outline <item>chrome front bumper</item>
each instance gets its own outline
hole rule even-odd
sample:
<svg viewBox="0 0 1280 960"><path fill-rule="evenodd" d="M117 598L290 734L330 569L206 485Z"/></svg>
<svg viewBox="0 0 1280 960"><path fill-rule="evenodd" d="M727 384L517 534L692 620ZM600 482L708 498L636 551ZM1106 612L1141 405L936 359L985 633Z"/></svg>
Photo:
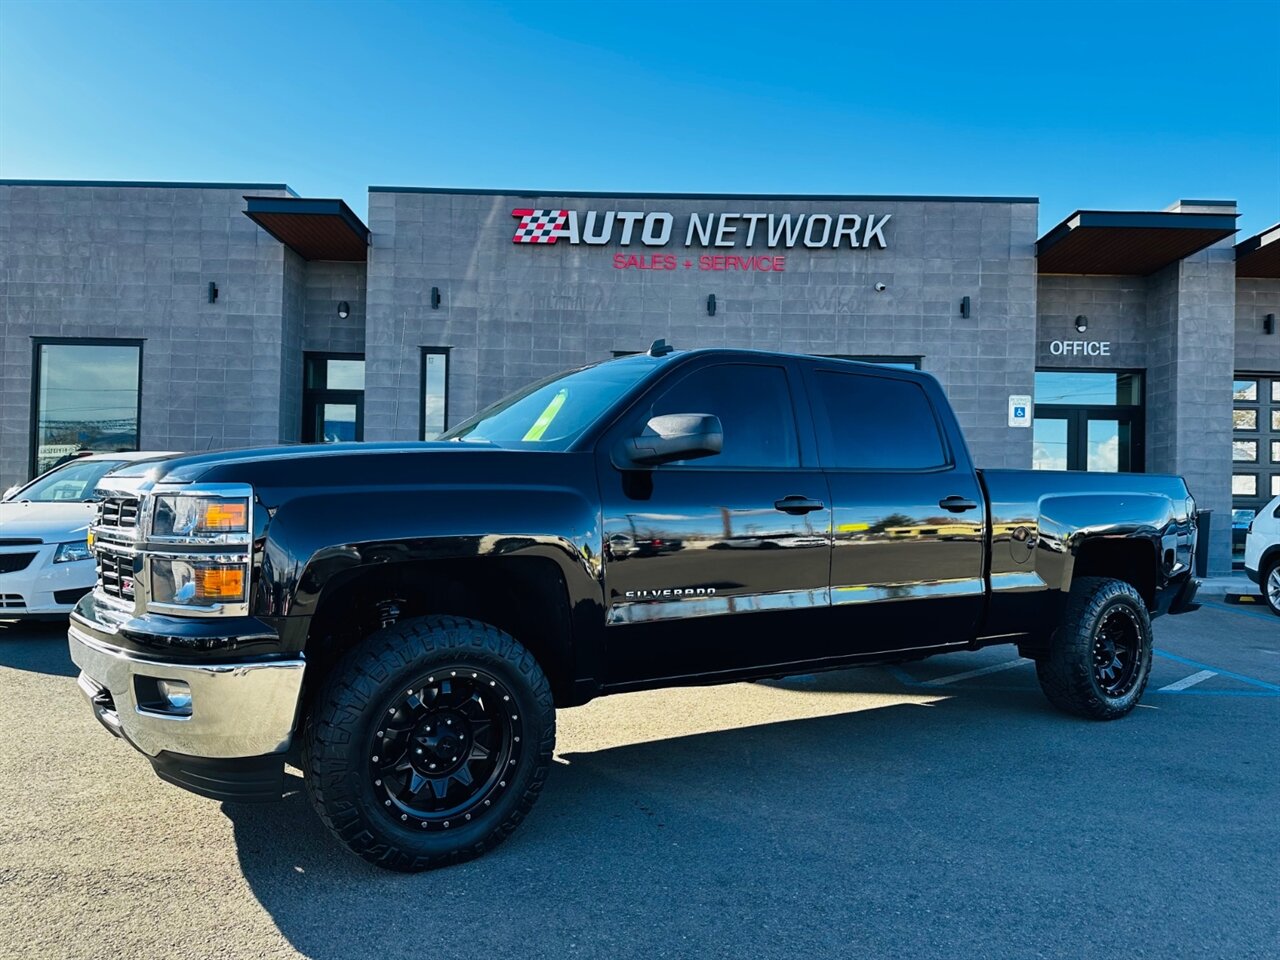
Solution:
<svg viewBox="0 0 1280 960"><path fill-rule="evenodd" d="M242 758L281 753L288 749L296 720L305 665L302 659L222 664L179 664L147 660L90 636L72 624L67 632L71 656L81 672L77 682L104 726L153 759L163 752L201 758ZM139 704L140 685L152 686L157 679L188 683L191 693L190 714L178 714Z"/></svg>

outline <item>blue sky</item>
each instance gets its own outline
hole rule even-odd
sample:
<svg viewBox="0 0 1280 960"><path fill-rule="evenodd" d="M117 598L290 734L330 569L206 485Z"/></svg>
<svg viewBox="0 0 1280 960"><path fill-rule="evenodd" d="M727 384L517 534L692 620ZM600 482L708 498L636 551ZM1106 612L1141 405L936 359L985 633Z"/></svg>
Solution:
<svg viewBox="0 0 1280 960"><path fill-rule="evenodd" d="M1042 233L1076 208L1160 209L1178 197L1238 199L1243 238L1280 219L1280 3L786 3L437 3L93 3L4 0L0 4L0 177L287 182L303 196L341 196L363 215L368 184L686 192L978 194L1040 196Z"/></svg>

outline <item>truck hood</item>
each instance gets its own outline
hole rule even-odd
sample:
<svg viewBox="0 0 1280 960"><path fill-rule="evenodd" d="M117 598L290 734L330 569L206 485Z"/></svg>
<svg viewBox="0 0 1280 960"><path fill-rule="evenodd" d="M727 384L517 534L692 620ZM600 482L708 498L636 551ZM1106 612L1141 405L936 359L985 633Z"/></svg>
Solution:
<svg viewBox="0 0 1280 960"><path fill-rule="evenodd" d="M45 543L66 542L83 538L96 513L96 504L92 502L72 501L53 502L7 501L0 503L0 542L8 538L27 539L38 539Z"/></svg>
<svg viewBox="0 0 1280 960"><path fill-rule="evenodd" d="M193 483L212 473L223 473L227 468L252 467L267 463L281 464L314 462L316 469L330 468L338 463L364 461L368 458L436 453L445 456L456 456L460 454L500 452L502 448L483 442L465 442L422 441L424 442L302 444L221 451L199 454L186 454L117 470L100 481L100 489L135 490L153 483Z"/></svg>

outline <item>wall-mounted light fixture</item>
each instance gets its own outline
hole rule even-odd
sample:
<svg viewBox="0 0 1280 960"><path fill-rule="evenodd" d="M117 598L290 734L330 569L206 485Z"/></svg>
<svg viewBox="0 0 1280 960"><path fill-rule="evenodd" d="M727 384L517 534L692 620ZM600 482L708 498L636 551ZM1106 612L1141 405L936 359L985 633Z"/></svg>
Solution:
<svg viewBox="0 0 1280 960"><path fill-rule="evenodd" d="M337 314L340 319L346 319L350 313L350 307L348 301L343 301L338 304L337 310Z"/></svg>
<svg viewBox="0 0 1280 960"><path fill-rule="evenodd" d="M1078 315L1075 319L1075 327L1078 332L1083 333L1087 331L1088 327L1088 319L1086 315Z"/></svg>
<svg viewBox="0 0 1280 960"><path fill-rule="evenodd" d="M432 309L438 309L441 302L441 296L439 288L432 286L430 294L430 302Z"/></svg>
<svg viewBox="0 0 1280 960"><path fill-rule="evenodd" d="M960 314L962 318L969 318L971 310L971 301L969 296L965 296L961 298L960 307Z"/></svg>
<svg viewBox="0 0 1280 960"><path fill-rule="evenodd" d="M219 291L215 282L211 281L208 284L208 303L212 304L216 303Z"/></svg>
<svg viewBox="0 0 1280 960"><path fill-rule="evenodd" d="M1270 335L1275 333L1276 323L1276 319L1275 314L1267 314L1263 322L1263 329L1264 333Z"/></svg>
<svg viewBox="0 0 1280 960"><path fill-rule="evenodd" d="M707 311L709 316L714 316L716 312L716 297L714 294L710 294L707 299Z"/></svg>

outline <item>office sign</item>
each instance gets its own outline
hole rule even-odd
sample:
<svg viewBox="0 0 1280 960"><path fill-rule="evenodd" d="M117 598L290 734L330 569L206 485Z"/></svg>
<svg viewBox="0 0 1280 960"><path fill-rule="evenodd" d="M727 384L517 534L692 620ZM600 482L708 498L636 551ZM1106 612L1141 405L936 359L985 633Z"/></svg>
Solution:
<svg viewBox="0 0 1280 960"><path fill-rule="evenodd" d="M1054 356L1072 356L1107 357L1111 355L1112 345L1110 341L1089 340L1054 340L1049 342L1049 353Z"/></svg>

